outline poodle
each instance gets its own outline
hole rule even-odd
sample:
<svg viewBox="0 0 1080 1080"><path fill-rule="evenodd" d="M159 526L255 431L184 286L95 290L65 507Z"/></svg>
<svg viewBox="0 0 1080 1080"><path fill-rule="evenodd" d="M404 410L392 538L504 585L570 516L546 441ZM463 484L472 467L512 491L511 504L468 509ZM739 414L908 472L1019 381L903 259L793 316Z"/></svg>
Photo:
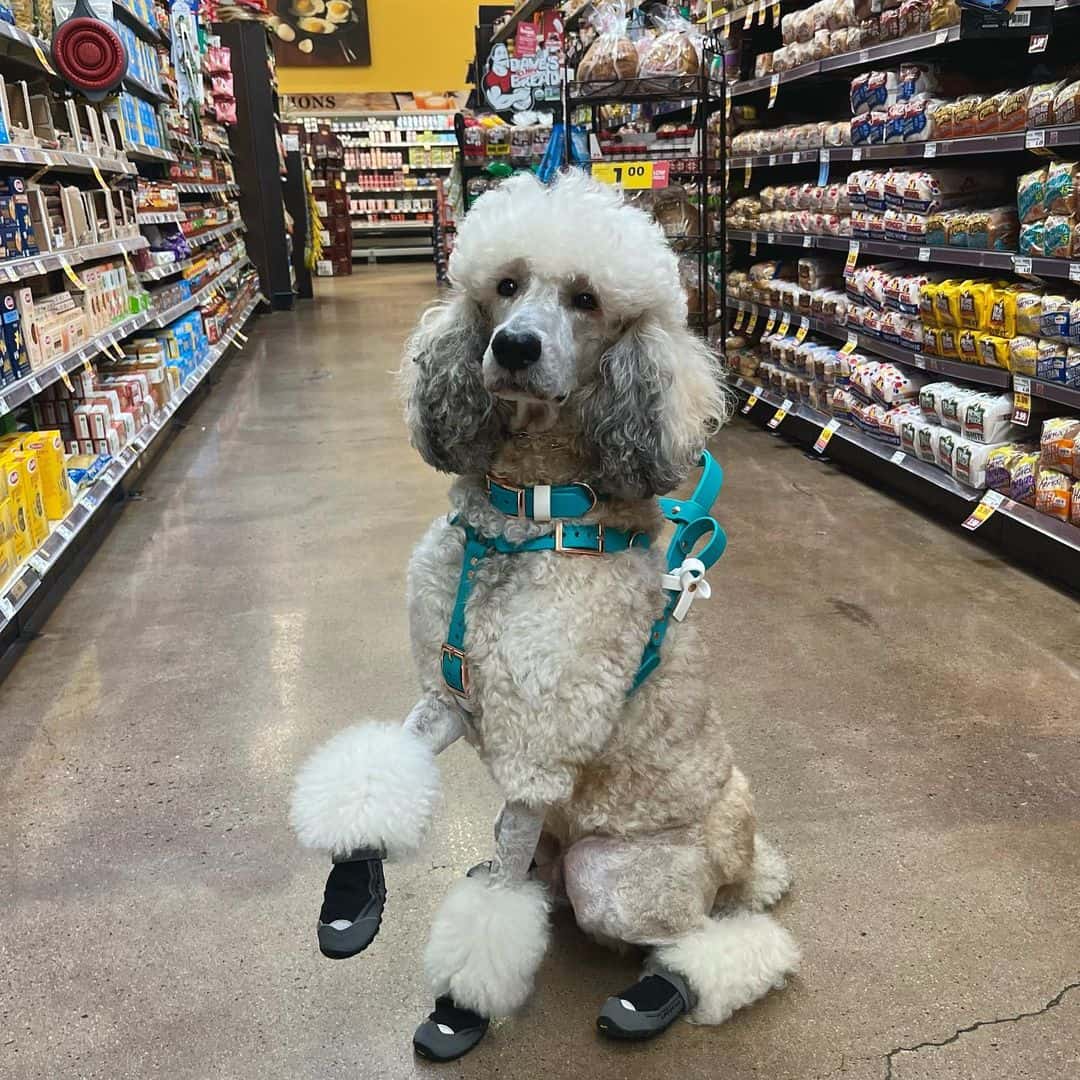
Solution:
<svg viewBox="0 0 1080 1080"><path fill-rule="evenodd" d="M665 522L657 498L685 481L728 405L708 346L687 328L687 302L675 255L650 216L582 173L570 170L546 187L529 175L517 176L481 196L461 227L450 265L452 294L425 312L407 345L402 374L411 442L429 466L453 476L449 514L437 518L411 556L407 594L412 647L424 694L401 726L366 722L337 734L301 767L291 817L302 844L330 852L334 860L318 927L320 946L329 957L354 956L376 936L385 897L381 862L417 850L439 794L436 755L461 737L475 748L506 799L496 824L493 857L454 885L434 919L424 960L437 1007L415 1032L416 1051L447 1061L476 1045L490 1020L525 1003L549 941L549 907L568 900L579 928L602 942L647 950L643 978L602 1005L597 1026L611 1038L650 1038L681 1015L713 1025L777 987L798 967L798 947L765 911L791 884L784 857L757 835L748 781L733 763L718 703L703 674L709 663L689 622L673 625L655 670L638 685L643 649L665 609L664 559L654 544Z"/></svg>

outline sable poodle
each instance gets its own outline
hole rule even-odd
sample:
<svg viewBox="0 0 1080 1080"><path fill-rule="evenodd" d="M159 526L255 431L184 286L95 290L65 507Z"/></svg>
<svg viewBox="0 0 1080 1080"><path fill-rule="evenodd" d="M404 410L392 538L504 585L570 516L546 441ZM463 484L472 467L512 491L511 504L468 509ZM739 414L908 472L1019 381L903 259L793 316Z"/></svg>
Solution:
<svg viewBox="0 0 1080 1080"><path fill-rule="evenodd" d="M530 176L515 177L480 198L462 225L450 266L453 293L424 313L407 347L403 368L411 442L431 467L457 476L450 489L450 514L437 518L412 554L407 585L412 647L424 694L401 726L365 722L340 733L312 755L297 780L291 818L301 841L335 857L319 927L320 943L329 956L350 956L367 945L378 929L384 895L381 861L417 850L439 792L435 756L461 736L475 748L504 795L492 860L454 885L435 918L425 958L437 1008L415 1033L418 1052L444 1061L466 1051L483 1035L488 1019L516 1010L529 995L549 939L548 910L554 896L568 898L580 929L602 941L648 949L643 981L605 1002L597 1023L611 1037L648 1038L682 1014L713 1025L782 984L799 962L794 940L764 911L791 883L784 860L756 834L750 789L724 737L723 706L706 677L711 666L690 623L673 623L655 672L634 688L644 645L666 602L658 497L685 481L727 405L708 346L687 329L687 303L675 256L648 215L581 173L570 171L547 188ZM594 558L574 550L512 550L562 528L602 525L589 535L629 538ZM448 630L464 588L464 642L457 677L447 680ZM555 517L549 502L562 484L596 496L570 520ZM494 504L488 478L520 499L510 512ZM483 558L466 558L468 536L488 545Z"/></svg>

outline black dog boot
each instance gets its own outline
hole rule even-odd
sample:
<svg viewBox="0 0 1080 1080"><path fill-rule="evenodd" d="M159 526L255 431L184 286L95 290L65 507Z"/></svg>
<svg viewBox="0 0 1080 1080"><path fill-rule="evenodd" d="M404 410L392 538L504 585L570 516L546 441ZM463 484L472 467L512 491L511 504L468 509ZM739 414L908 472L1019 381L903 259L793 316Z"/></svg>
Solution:
<svg viewBox="0 0 1080 1080"><path fill-rule="evenodd" d="M363 951L377 935L386 898L386 890L380 852L369 849L355 850L346 857L336 858L326 884L317 930L319 947L324 956L333 959L349 958Z"/></svg>
<svg viewBox="0 0 1080 1080"><path fill-rule="evenodd" d="M647 974L633 986L607 999L600 1011L597 1020L598 1030L609 1038L623 1040L642 1040L651 1038L663 1032L682 1014L691 1010L693 1003L689 988L681 976L669 971Z"/></svg>
<svg viewBox="0 0 1080 1080"><path fill-rule="evenodd" d="M464 1055L479 1043L488 1030L489 1020L473 1011L457 1007L450 996L444 996L437 999L435 1009L424 1022L419 1025L414 1034L413 1042L415 1053L426 1059L439 1062L452 1061Z"/></svg>

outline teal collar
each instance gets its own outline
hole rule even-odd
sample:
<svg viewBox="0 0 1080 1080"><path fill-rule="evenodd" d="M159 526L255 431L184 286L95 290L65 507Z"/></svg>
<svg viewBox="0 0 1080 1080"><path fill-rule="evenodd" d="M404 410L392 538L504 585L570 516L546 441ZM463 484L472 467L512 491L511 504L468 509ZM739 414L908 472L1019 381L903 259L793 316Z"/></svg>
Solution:
<svg viewBox="0 0 1080 1080"><path fill-rule="evenodd" d="M486 481L489 501L494 508L505 514L545 522L561 518L580 518L588 514L597 504L598 498L590 486L584 483L576 483L565 485L543 485L515 486L500 478L489 476Z"/></svg>

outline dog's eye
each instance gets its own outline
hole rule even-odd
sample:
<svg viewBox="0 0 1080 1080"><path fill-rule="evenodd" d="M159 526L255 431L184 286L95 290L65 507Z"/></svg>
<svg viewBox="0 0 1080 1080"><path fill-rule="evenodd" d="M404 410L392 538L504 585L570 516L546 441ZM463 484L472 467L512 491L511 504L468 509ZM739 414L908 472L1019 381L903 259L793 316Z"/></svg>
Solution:
<svg viewBox="0 0 1080 1080"><path fill-rule="evenodd" d="M580 310L592 311L598 309L599 305L597 299L594 294L587 292L579 292L574 295L572 299L572 303L574 307Z"/></svg>
<svg viewBox="0 0 1080 1080"><path fill-rule="evenodd" d="M500 296L507 297L511 297L515 295L518 289L517 282L511 278L504 278L497 284L497 291Z"/></svg>

